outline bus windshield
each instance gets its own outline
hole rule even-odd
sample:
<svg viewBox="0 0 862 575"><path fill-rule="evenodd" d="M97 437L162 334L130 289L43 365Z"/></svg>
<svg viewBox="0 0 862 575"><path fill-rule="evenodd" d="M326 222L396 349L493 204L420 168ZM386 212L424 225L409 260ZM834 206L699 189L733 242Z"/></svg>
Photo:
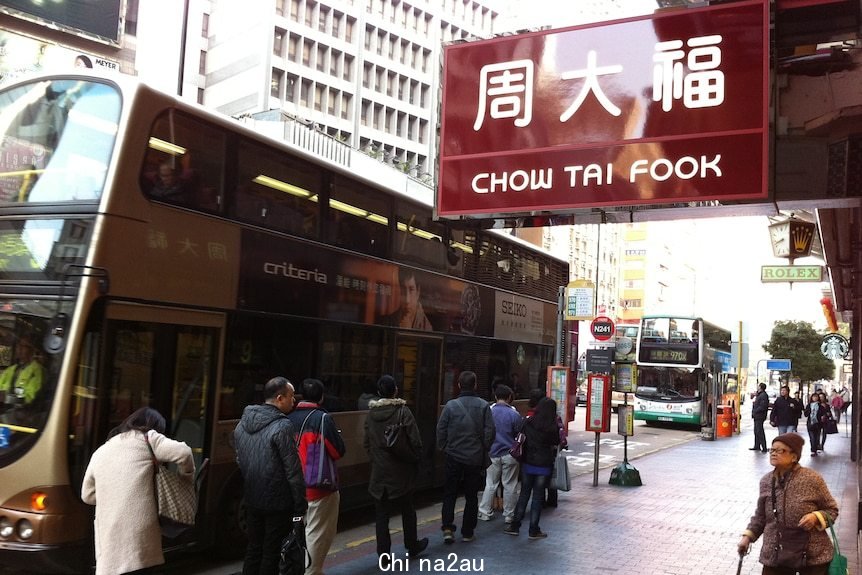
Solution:
<svg viewBox="0 0 862 575"><path fill-rule="evenodd" d="M55 302L18 299L4 300L0 314L0 468L4 467L25 453L35 442L44 427L56 387L56 380L62 354L50 354L46 352L42 342L49 331L50 319L58 310ZM61 311L70 312L71 304Z"/></svg>
<svg viewBox="0 0 862 575"><path fill-rule="evenodd" d="M666 368L641 366L639 370L637 392L638 397L669 401L678 401L693 400L700 397L697 372L679 368Z"/></svg>
<svg viewBox="0 0 862 575"><path fill-rule="evenodd" d="M117 134L121 102L117 89L109 85L90 81L55 79L16 86L0 93L0 205L44 202L96 201L101 197L109 161Z"/></svg>

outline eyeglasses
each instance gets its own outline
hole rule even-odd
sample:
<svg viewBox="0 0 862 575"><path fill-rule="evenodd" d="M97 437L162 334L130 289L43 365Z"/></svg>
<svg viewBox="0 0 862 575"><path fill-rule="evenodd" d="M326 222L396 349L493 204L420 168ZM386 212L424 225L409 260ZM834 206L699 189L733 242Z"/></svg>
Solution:
<svg viewBox="0 0 862 575"><path fill-rule="evenodd" d="M768 450L770 454L772 454L781 455L789 452L789 450L781 448L772 448Z"/></svg>

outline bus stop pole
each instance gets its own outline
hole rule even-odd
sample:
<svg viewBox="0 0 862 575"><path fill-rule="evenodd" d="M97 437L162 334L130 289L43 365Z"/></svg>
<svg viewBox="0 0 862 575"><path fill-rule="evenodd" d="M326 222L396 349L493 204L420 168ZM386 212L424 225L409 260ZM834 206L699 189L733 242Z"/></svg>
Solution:
<svg viewBox="0 0 862 575"><path fill-rule="evenodd" d="M593 479L593 485L595 488L598 484L599 457L600 432L595 432L594 458Z"/></svg>

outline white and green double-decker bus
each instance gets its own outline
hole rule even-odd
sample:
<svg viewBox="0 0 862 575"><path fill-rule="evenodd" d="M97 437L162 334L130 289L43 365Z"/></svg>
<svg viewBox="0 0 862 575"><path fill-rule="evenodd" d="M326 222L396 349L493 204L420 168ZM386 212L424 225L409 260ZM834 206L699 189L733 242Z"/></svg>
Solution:
<svg viewBox="0 0 862 575"><path fill-rule="evenodd" d="M696 317L656 315L642 317L637 347L638 383L635 394L634 419L650 422L667 422L697 426L703 426L709 423L711 394L729 369L731 353L731 335L730 331Z"/></svg>

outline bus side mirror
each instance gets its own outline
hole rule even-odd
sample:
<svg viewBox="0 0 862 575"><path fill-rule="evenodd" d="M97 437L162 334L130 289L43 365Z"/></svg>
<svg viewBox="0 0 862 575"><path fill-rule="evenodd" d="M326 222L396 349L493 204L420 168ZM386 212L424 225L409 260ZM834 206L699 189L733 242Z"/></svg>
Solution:
<svg viewBox="0 0 862 575"><path fill-rule="evenodd" d="M65 349L67 341L66 334L67 336L68 319L67 315L63 313L57 313L51 320L48 331L44 338L43 345L46 352L50 354L56 354L61 352Z"/></svg>

